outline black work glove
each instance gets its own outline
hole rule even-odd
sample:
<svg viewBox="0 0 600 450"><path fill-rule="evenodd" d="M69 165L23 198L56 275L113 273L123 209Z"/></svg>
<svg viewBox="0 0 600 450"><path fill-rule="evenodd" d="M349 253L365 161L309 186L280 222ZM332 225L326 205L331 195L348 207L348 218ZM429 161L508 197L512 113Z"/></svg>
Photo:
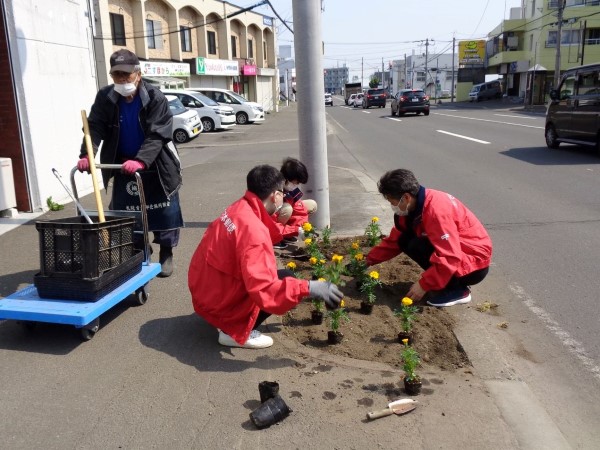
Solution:
<svg viewBox="0 0 600 450"><path fill-rule="evenodd" d="M343 294L338 288L335 284L329 282L323 281L309 281L309 295L312 297L317 297L323 299L328 307L332 309L337 309L343 297Z"/></svg>

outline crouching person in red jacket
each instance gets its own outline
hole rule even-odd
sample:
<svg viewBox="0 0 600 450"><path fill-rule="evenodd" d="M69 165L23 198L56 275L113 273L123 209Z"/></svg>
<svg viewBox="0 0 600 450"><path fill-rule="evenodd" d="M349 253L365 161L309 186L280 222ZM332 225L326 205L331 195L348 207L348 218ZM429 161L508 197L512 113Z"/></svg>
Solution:
<svg viewBox="0 0 600 450"><path fill-rule="evenodd" d="M336 285L325 282L296 279L290 271L277 269L272 240L278 232L271 215L282 206L284 178L280 171L271 166L261 165L253 168L247 175L247 189L244 196L226 208L222 215L210 224L192 258L188 274L188 283L195 311L209 323L219 329L219 343L226 346L249 348L266 348L273 344L272 338L261 334L257 329L270 314L282 315L294 307L304 298L309 296L323 299L329 308L337 308L343 296Z"/></svg>
<svg viewBox="0 0 600 450"><path fill-rule="evenodd" d="M442 307L471 302L470 286L481 282L488 273L492 252L492 242L485 228L470 210L453 196L447 193L426 188L420 185L412 172L405 169L397 169L384 174L379 181L378 186L379 192L390 202L394 215L394 225L389 236L367 254L367 264L372 265L391 259L403 252L421 266L424 271L419 281L413 284L406 295L417 302L428 292L427 304Z"/></svg>

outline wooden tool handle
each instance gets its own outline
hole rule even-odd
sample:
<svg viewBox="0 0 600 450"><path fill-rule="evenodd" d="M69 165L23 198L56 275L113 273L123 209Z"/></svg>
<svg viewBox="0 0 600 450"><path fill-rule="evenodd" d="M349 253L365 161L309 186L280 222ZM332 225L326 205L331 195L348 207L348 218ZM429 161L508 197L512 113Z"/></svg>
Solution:
<svg viewBox="0 0 600 450"><path fill-rule="evenodd" d="M100 190L98 185L93 148L89 128L86 111L82 109L81 113L84 131L84 137L89 164L91 174L98 213L98 219L100 223L105 222L105 219Z"/></svg>
<svg viewBox="0 0 600 450"><path fill-rule="evenodd" d="M369 412L367 414L367 418L370 420L374 420L379 418L388 416L393 414L392 410L389 408L387 408L379 411Z"/></svg>

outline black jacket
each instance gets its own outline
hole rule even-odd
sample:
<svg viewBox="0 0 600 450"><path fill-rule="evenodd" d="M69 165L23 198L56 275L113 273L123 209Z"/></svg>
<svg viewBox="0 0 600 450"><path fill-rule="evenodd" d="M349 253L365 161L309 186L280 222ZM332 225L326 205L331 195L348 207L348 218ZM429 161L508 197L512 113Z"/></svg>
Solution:
<svg viewBox="0 0 600 450"><path fill-rule="evenodd" d="M172 116L165 96L159 89L141 79L138 91L142 104L142 108L139 115L139 120L145 135L145 139L135 158L145 164L148 169L156 170L162 187L168 198L180 189L182 184L181 167L178 153L172 141ZM103 141L100 157L100 164L122 164L117 154L119 134L119 111L118 102L120 95L114 89L112 84L99 90L91 109L88 119L91 138L94 154L97 153L99 145ZM105 189L113 173L113 169L102 169ZM81 148L80 157L87 156L84 138Z"/></svg>

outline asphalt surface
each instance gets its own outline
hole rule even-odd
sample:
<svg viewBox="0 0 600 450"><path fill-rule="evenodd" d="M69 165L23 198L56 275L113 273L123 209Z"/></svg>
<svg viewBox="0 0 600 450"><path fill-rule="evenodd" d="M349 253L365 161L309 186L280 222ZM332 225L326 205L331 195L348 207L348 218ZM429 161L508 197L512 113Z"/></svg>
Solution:
<svg viewBox="0 0 600 450"><path fill-rule="evenodd" d="M497 331L491 331L472 308L461 305L450 310L458 319L457 337L472 361L474 367L454 372L426 371L423 375L426 381L417 409L406 416L391 416L367 423L365 412L384 408L390 400L403 396L399 386L401 372L381 364L331 356L290 341L282 334L280 317L270 317L265 330L275 339L275 346L264 350L228 349L217 345L217 332L194 314L187 288L187 265L207 225L244 192L246 172L257 163L279 165L284 156L298 156L296 108L294 104L268 116L265 123L200 137L180 147L184 169L184 185L181 196L186 226L175 254L175 274L170 278L152 280L150 301L142 307L132 307L133 302L123 302L101 317L101 329L91 342L81 343L72 327L41 324L31 334L13 321L0 321L0 405L0 435L6 448L236 448L324 448L355 449L378 448L553 448L590 448L595 436L568 440L523 380L510 369L515 355L505 352ZM392 224L388 204L380 198L373 179L338 162L329 167L331 226L338 235L360 235L372 215L381 217L384 230ZM34 222L18 223L19 219L0 219L2 258L0 262L0 299L31 283L40 265ZM258 383L264 380L279 381L281 395L294 412L279 424L258 432L247 415L259 406ZM71 204L63 211L44 214L43 218L57 218L75 215ZM93 199L87 195L82 202L89 208Z"/></svg>

